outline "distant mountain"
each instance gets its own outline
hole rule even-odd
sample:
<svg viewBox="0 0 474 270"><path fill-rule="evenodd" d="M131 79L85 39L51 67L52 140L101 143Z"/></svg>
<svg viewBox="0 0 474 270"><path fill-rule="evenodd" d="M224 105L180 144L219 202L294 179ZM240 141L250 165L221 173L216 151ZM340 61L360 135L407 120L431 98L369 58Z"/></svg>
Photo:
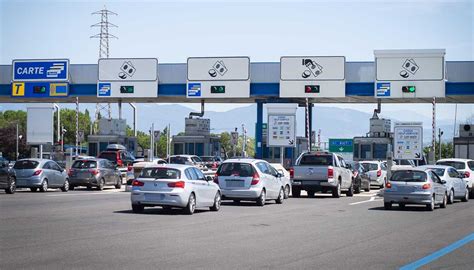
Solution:
<svg viewBox="0 0 474 270"><path fill-rule="evenodd" d="M352 109L346 109L335 107L319 106L315 105L313 109L313 130L317 132L321 128L321 140L326 141L330 138L351 138L357 136L364 136L369 130L369 120L373 112L364 112ZM154 122L155 129L162 129L171 123L171 132L174 134L184 131L184 118L188 116L193 110L187 107L177 104L139 104L138 109L138 129L144 131L148 131ZM240 133L243 123L247 129L250 137L255 136L256 111L257 106L253 104L248 106L233 109L225 112L206 111L204 117L211 119L211 132L216 133L220 133L226 131L231 132L237 127ZM392 123L399 121L415 121L422 122L424 126L424 138L425 144L431 142L431 119L413 111L406 111L382 111L380 117L391 118ZM444 132L443 141L453 137L453 122L450 120L439 120L437 124ZM304 108L300 108L297 112L297 132L298 136L304 136L305 116ZM7 110L26 110L27 104L0 104L0 111ZM132 122L133 116L131 108L128 104L123 103L123 117L127 119L127 124L132 126ZM95 104L80 104L81 111L87 109L93 114L95 108ZM62 108L75 109L75 104L61 104ZM112 111L113 115L117 115L117 106L112 106ZM264 105L264 123L267 122L266 117L266 111Z"/></svg>

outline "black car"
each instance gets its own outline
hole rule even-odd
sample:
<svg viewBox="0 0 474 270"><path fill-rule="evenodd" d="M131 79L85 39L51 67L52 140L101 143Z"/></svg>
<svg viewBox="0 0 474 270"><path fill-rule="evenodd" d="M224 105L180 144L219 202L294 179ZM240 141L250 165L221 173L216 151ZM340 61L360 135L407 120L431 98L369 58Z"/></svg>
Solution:
<svg viewBox="0 0 474 270"><path fill-rule="evenodd" d="M361 164L357 162L352 165L353 180L354 192L355 193L360 193L362 189L367 192L370 191L370 178L365 167Z"/></svg>
<svg viewBox="0 0 474 270"><path fill-rule="evenodd" d="M0 162L0 189L4 189L7 194L11 194L15 193L16 189L16 179L15 175L14 170L10 169L8 165L8 161L1 157Z"/></svg>

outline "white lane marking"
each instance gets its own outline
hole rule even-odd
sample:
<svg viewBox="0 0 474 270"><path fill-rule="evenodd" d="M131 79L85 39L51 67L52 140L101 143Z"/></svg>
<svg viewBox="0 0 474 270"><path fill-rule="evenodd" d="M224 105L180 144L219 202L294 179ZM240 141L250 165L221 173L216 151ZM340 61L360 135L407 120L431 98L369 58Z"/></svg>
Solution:
<svg viewBox="0 0 474 270"><path fill-rule="evenodd" d="M371 197L369 200L357 202L351 203L348 205L354 205L370 202L374 202L383 201L380 199L376 200L376 197Z"/></svg>
<svg viewBox="0 0 474 270"><path fill-rule="evenodd" d="M52 197L69 196L77 196L94 195L103 195L118 194L122 194L118 192L96 192L82 193L81 191L81 193L57 194L45 195L48 197Z"/></svg>

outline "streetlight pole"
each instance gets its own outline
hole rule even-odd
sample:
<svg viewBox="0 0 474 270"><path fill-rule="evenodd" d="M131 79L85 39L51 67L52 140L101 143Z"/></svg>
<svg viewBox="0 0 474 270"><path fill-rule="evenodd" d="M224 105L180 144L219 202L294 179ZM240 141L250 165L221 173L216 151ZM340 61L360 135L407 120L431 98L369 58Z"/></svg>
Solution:
<svg viewBox="0 0 474 270"><path fill-rule="evenodd" d="M442 153L441 142L441 138L444 133L439 127L438 135L439 139L439 159L443 158L441 157Z"/></svg>
<svg viewBox="0 0 474 270"><path fill-rule="evenodd" d="M16 126L16 156L15 160L17 161L19 156L19 125L17 121Z"/></svg>

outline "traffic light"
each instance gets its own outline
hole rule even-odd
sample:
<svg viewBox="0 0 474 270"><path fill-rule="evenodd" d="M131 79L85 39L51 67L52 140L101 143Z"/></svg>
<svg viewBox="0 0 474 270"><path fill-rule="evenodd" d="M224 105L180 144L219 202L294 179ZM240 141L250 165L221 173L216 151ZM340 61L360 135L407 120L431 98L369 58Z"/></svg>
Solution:
<svg viewBox="0 0 474 270"><path fill-rule="evenodd" d="M120 93L125 94L133 94L134 92L134 86L120 86Z"/></svg>
<svg viewBox="0 0 474 270"><path fill-rule="evenodd" d="M305 85L305 93L320 93L320 86L318 85Z"/></svg>
<svg viewBox="0 0 474 270"><path fill-rule="evenodd" d="M211 93L214 94L221 94L225 93L225 86L211 86Z"/></svg>
<svg viewBox="0 0 474 270"><path fill-rule="evenodd" d="M416 91L416 87L414 86L403 86L402 88L402 92L405 93L415 93Z"/></svg>
<svg viewBox="0 0 474 270"><path fill-rule="evenodd" d="M46 93L46 87L44 86L34 86L33 89L33 93L38 94L42 94Z"/></svg>

